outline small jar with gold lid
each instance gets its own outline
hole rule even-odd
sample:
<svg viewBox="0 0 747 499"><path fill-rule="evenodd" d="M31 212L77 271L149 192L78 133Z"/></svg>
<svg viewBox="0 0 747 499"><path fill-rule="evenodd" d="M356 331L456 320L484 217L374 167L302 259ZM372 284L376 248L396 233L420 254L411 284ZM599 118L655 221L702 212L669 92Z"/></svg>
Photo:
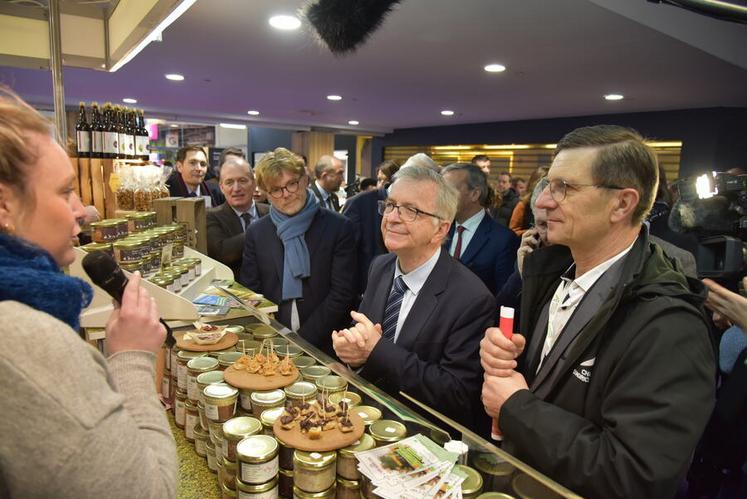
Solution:
<svg viewBox="0 0 747 499"><path fill-rule="evenodd" d="M253 392L250 397L251 401L251 409L254 416L258 418L260 417L262 412L268 409L284 406L286 398L285 394L282 390L278 389L276 390L257 392Z"/></svg>
<svg viewBox="0 0 747 499"><path fill-rule="evenodd" d="M254 340L259 341L272 338L278 336L278 332L271 326L263 324L257 324L259 325L252 326L251 330Z"/></svg>
<svg viewBox="0 0 747 499"><path fill-rule="evenodd" d="M119 233L118 222L115 220L102 220L97 222L93 222L90 224L91 230L91 238L93 242L100 243L111 243L119 238Z"/></svg>
<svg viewBox="0 0 747 499"><path fill-rule="evenodd" d="M278 442L273 438L266 435L254 435L243 439L237 445L236 450L239 468L238 473L238 477L243 483L255 485L265 483L276 477L279 468L278 457Z"/></svg>
<svg viewBox="0 0 747 499"><path fill-rule="evenodd" d="M294 486L293 491L293 499L334 499L336 496L336 484L334 483L329 489L319 492L314 493L308 492L302 490L296 486Z"/></svg>
<svg viewBox="0 0 747 499"><path fill-rule="evenodd" d="M182 390L177 388L175 392L175 398L174 411L175 423L177 427L183 429L185 428L186 414L186 405L187 395L186 390Z"/></svg>
<svg viewBox="0 0 747 499"><path fill-rule="evenodd" d="M407 432L406 428L402 423L392 420L379 420L374 422L368 427L368 431L375 441L377 447L400 441L407 436Z"/></svg>
<svg viewBox="0 0 747 499"><path fill-rule="evenodd" d="M205 352L193 352L185 350L178 351L176 356L177 370L177 387L181 390L187 391L188 385L188 371L187 364L192 359L205 356Z"/></svg>
<svg viewBox="0 0 747 499"><path fill-rule="evenodd" d="M508 490L510 485L512 475L517 471L515 467L495 454L491 453L481 453L476 455L472 459L472 466L479 472L483 479L484 489L489 491L504 490Z"/></svg>
<svg viewBox="0 0 747 499"><path fill-rule="evenodd" d="M206 442L206 456L209 470L214 473L217 473L218 469L216 448L212 441Z"/></svg>
<svg viewBox="0 0 747 499"><path fill-rule="evenodd" d="M236 445L242 440L247 437L260 433L262 426L261 422L257 419L252 417L237 417L227 420L223 425L223 433L226 446L223 447L223 457L232 461L236 461Z"/></svg>
<svg viewBox="0 0 747 499"><path fill-rule="evenodd" d="M224 383L218 383L207 386L203 391L204 395L205 413L209 420L217 422L224 422L232 418L235 414L238 395L238 389Z"/></svg>
<svg viewBox="0 0 747 499"><path fill-rule="evenodd" d="M294 474L293 470L285 470L281 468L278 475L279 481L279 493L280 497L287 498L293 498L293 484Z"/></svg>
<svg viewBox="0 0 747 499"><path fill-rule="evenodd" d="M314 400L318 392L317 387L309 381L299 381L284 388L284 391L286 396L286 400L294 406L299 407L304 401L309 402Z"/></svg>
<svg viewBox="0 0 747 499"><path fill-rule="evenodd" d="M278 490L278 478L277 476L265 483L259 484L249 484L245 483L240 480L236 481L237 492L240 499L274 499L279 497Z"/></svg>
<svg viewBox="0 0 747 499"><path fill-rule="evenodd" d="M312 366L316 363L315 359L306 355L302 355L291 359L292 361L299 370Z"/></svg>
<svg viewBox="0 0 747 499"><path fill-rule="evenodd" d="M195 448L195 452L202 457L206 457L206 445L209 438L208 432L205 430L198 424L198 425L194 427L193 431Z"/></svg>
<svg viewBox="0 0 747 499"><path fill-rule="evenodd" d="M301 368L300 372L304 380L316 384L316 381L319 379L329 375L331 371L328 367L319 365L313 365L302 369Z"/></svg>
<svg viewBox="0 0 747 499"><path fill-rule="evenodd" d="M346 402L349 408L353 408L361 404L361 397L358 393L347 391L341 391L339 392L334 392L329 395L328 399L331 404L338 404L342 401Z"/></svg>
<svg viewBox="0 0 747 499"><path fill-rule="evenodd" d="M226 487L234 491L236 486L236 481L237 465L235 461L224 459L226 458L222 458L218 460L223 462L221 466L219 472L219 482Z"/></svg>
<svg viewBox="0 0 747 499"><path fill-rule="evenodd" d="M463 498L468 499L474 499L482 493L483 489L483 480L480 474L474 468L460 464L456 464L454 468L455 469L468 476L461 484Z"/></svg>
<svg viewBox="0 0 747 499"><path fill-rule="evenodd" d="M188 398L193 401L204 400L204 397L201 398L199 394L199 389L197 381L197 377L201 374L217 370L218 366L218 359L207 356L190 359L187 364L187 386Z"/></svg>
<svg viewBox="0 0 747 499"><path fill-rule="evenodd" d="M296 450L293 457L294 477L294 487L308 493L317 493L325 491L334 486L336 477L336 468L337 452L308 452Z"/></svg>
<svg viewBox="0 0 747 499"><path fill-rule="evenodd" d="M284 411L284 406L268 409L262 412L260 416L260 420L263 426L263 433L267 435L274 435L273 431L273 427L276 420L282 415Z"/></svg>
<svg viewBox="0 0 747 499"><path fill-rule="evenodd" d="M345 391L348 385L347 381L343 378L339 376L335 375L327 375L316 380L316 385L320 391L330 394L338 392Z"/></svg>
<svg viewBox="0 0 747 499"><path fill-rule="evenodd" d="M115 260L120 263L127 262L131 262L143 259L145 255L143 251L144 247L144 243L139 240L126 240L120 240L113 243L113 249Z"/></svg>
<svg viewBox="0 0 747 499"><path fill-rule="evenodd" d="M360 405L350 409L350 411L358 415L363 421L366 426L368 426L377 421L381 419L382 414L379 409L371 406L364 406Z"/></svg>
<svg viewBox="0 0 747 499"><path fill-rule="evenodd" d="M199 416L196 401L194 401L187 399L185 403L185 438L190 442L194 442L194 429L195 425L199 425Z"/></svg>
<svg viewBox="0 0 747 499"><path fill-rule="evenodd" d="M114 257L114 255L111 242L102 242L104 243L91 242L91 243L81 246L81 250L82 249L88 253L95 251L102 251L108 254L109 256Z"/></svg>
<svg viewBox="0 0 747 499"><path fill-rule="evenodd" d="M348 480L359 480L361 475L357 467L358 462L355 456L355 452L361 452L373 449L376 445L374 439L369 435L364 433L359 440L349 446L338 451L337 468L337 475Z"/></svg>
<svg viewBox="0 0 747 499"><path fill-rule="evenodd" d="M210 385L224 382L224 377L222 371L216 370L218 371L209 371L198 374L196 379L198 396L198 400L202 402L204 408L204 389Z"/></svg>
<svg viewBox="0 0 747 499"><path fill-rule="evenodd" d="M359 481L349 480L342 478L338 477L337 482L336 495L336 499L360 499L360 485Z"/></svg>

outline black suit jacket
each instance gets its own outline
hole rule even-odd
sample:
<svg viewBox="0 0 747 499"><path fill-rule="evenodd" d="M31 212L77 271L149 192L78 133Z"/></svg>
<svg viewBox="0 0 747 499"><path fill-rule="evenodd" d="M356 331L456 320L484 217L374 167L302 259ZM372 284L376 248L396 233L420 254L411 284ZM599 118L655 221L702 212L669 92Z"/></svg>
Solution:
<svg viewBox="0 0 747 499"><path fill-rule="evenodd" d="M232 208L227 202L218 207L208 210L206 215L207 235L207 246L208 256L223 263L231 268L234 274L234 278L238 279L242 261L242 255L244 244L244 232L241 221ZM255 203L257 214L260 218L266 215L269 211L269 205L262 203ZM256 224L256 219L251 221Z"/></svg>
<svg viewBox="0 0 747 499"><path fill-rule="evenodd" d="M188 197L188 191L179 171L174 170L167 180L166 183L168 187L170 195L174 197ZM211 198L212 208L218 207L224 203L225 199L218 185L213 183L207 183L203 181L200 186L201 191L203 195L207 195Z"/></svg>
<svg viewBox="0 0 747 499"><path fill-rule="evenodd" d="M328 210L319 209L305 236L311 259L311 276L303 280L302 291L303 298L297 301L300 323L299 334L311 343L331 354L331 332L346 327L351 323L349 314L356 298L357 281L356 276L356 250L352 223L341 215ZM239 282L279 305L278 320L288 328L291 324L291 301L282 302L282 288L284 261L284 245L277 235L275 226L269 215L250 225L246 233L242 264Z"/></svg>
<svg viewBox="0 0 747 499"><path fill-rule="evenodd" d="M363 294L366 288L369 269L372 261L377 256L388 252L384 244L381 228L382 216L378 212L378 202L388 199L386 188L357 194L346 202L342 213L349 218L353 223L355 230L358 249L358 264L360 280L359 294Z"/></svg>
<svg viewBox="0 0 747 499"><path fill-rule="evenodd" d="M312 180L310 182L310 187L319 201L321 206L325 208L328 208L324 201L324 199L319 189L316 184L316 181ZM330 198L334 207L334 211L339 212L340 210L339 200L338 196L334 193L330 193Z"/></svg>
<svg viewBox="0 0 747 499"><path fill-rule="evenodd" d="M468 268L480 278L495 296L513 272L520 240L513 231L499 224L486 213L465 250L461 255L460 262ZM447 238L444 244L444 248L448 253L455 230L455 224L452 224Z"/></svg>
<svg viewBox="0 0 747 499"><path fill-rule="evenodd" d="M467 269L442 250L436 265L421 289L404 323L396 343L382 339L375 346L360 374L392 395L402 391L449 417L482 434L490 429L480 401L483 373L479 357L479 345L486 328L494 324L495 299L481 281ZM392 285L396 260L396 254L388 254L375 259L372 264L367 288L359 309L375 324L383 322L384 309Z"/></svg>

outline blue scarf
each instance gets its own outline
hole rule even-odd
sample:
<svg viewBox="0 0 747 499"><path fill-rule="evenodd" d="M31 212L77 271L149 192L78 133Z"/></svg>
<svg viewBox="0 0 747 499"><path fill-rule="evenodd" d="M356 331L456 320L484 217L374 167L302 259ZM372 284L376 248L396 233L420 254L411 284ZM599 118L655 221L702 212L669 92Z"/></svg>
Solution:
<svg viewBox="0 0 747 499"><path fill-rule="evenodd" d="M319 208L319 202L311 190L307 188L307 202L300 212L292 216L285 215L271 206L270 211L270 219L276 227L276 233L283 243L284 247L284 257L282 295L283 301L296 299L302 297L302 279L310 276L310 255L304 236L311 224Z"/></svg>
<svg viewBox="0 0 747 499"><path fill-rule="evenodd" d="M66 276L61 270L48 252L19 238L0 233L0 301L13 300L46 313L64 322L77 332L79 328L79 318L81 311L92 301L93 291L89 284L78 278Z"/></svg>

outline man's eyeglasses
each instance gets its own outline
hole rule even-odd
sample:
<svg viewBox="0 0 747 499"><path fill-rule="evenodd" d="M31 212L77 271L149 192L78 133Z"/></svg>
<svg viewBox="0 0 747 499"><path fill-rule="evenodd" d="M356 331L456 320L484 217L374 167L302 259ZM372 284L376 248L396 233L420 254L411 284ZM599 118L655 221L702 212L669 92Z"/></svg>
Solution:
<svg viewBox="0 0 747 499"><path fill-rule="evenodd" d="M549 188L550 194L554 201L558 203L562 202L566 198L568 187L574 190L578 190L581 187L590 187L607 189L620 190L626 188L620 186L605 184L592 184L570 183L560 179L552 179L547 183L547 188Z"/></svg>
<svg viewBox="0 0 747 499"><path fill-rule="evenodd" d="M225 187L231 189L236 183L241 187L247 187L251 183L251 179L246 177L242 177L237 179L228 179L222 182Z"/></svg>
<svg viewBox="0 0 747 499"><path fill-rule="evenodd" d="M279 187L275 187L269 190L268 193L271 197L278 199L283 196L283 191L287 191L290 195L296 193L299 189L303 177L296 180L288 182L285 186Z"/></svg>
<svg viewBox="0 0 747 499"><path fill-rule="evenodd" d="M378 212L383 216L391 214L396 209L400 218L405 222L414 222L420 214L429 216L437 219L441 219L440 216L424 211L414 207L398 205L390 201L378 201Z"/></svg>

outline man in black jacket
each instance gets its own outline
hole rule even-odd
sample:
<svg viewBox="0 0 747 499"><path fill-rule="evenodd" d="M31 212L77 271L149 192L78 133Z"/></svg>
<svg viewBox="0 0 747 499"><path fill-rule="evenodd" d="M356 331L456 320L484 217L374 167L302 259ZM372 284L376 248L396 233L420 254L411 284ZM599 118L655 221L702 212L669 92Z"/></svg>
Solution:
<svg viewBox="0 0 747 499"><path fill-rule="evenodd" d="M178 197L203 197L207 208L216 207L222 204L225 200L217 185L205 183L205 178L208 168L207 154L203 148L198 146L188 146L180 149L177 154L175 170L166 181L171 196Z"/></svg>
<svg viewBox="0 0 747 499"><path fill-rule="evenodd" d="M715 369L714 354L702 305L705 294L702 285L680 273L657 245L650 243L643 220L653 204L658 176L655 156L637 132L613 125L577 129L561 139L548 178L548 187L537 199L536 207L547 210L549 247L535 250L524 260L520 331L527 335L506 339L498 328L489 328L481 344L481 360L486 372L482 397L487 413L497 419L506 450L570 489L586 497L655 498L672 497L685 472L714 405Z"/></svg>

